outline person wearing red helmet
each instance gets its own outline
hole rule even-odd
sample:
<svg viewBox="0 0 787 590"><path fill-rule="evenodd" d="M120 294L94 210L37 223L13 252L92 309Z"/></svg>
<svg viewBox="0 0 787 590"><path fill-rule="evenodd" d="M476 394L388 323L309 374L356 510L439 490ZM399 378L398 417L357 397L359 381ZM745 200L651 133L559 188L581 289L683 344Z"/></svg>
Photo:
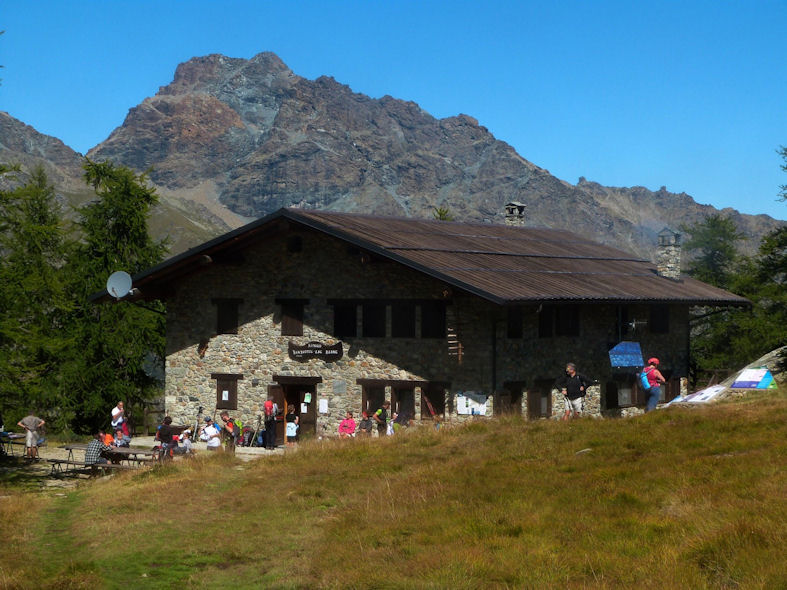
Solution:
<svg viewBox="0 0 787 590"><path fill-rule="evenodd" d="M647 362L647 366L643 368L643 372L646 376L650 387L648 391L648 398L645 412L649 412L656 408L661 396L661 385L665 383L665 379L658 369L659 363L659 358L651 357Z"/></svg>

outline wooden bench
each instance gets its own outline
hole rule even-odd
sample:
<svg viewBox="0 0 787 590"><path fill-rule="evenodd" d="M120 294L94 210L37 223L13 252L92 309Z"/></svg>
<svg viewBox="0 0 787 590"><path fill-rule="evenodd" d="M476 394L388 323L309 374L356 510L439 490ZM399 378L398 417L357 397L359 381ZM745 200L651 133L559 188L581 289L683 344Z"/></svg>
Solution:
<svg viewBox="0 0 787 590"><path fill-rule="evenodd" d="M48 462L52 464L51 473L51 477L59 477L70 473L77 474L87 474L91 476L101 475L113 470L118 470L135 469L135 466L106 463L86 463L82 461L78 461L62 459L47 459Z"/></svg>

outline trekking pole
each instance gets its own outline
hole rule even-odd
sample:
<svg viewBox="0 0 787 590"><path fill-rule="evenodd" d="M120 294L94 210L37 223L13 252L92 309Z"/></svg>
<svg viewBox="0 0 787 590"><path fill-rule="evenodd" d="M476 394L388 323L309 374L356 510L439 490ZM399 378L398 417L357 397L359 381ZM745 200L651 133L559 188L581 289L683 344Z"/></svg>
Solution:
<svg viewBox="0 0 787 590"><path fill-rule="evenodd" d="M199 406L194 428L192 432L192 440L194 440L195 439L193 438L198 436L198 431L200 419L203 410L203 406Z"/></svg>
<svg viewBox="0 0 787 590"><path fill-rule="evenodd" d="M252 437L249 443L249 447L257 446L256 443L257 435L259 431L260 417L258 414L257 426L253 433Z"/></svg>

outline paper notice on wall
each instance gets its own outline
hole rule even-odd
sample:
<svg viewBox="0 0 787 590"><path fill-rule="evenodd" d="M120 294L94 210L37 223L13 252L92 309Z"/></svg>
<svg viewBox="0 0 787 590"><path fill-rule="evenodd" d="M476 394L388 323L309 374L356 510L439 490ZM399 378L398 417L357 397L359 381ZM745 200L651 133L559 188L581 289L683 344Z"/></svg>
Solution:
<svg viewBox="0 0 787 590"><path fill-rule="evenodd" d="M327 398L323 398L319 400L319 412L322 414L327 414L328 412L328 402Z"/></svg>
<svg viewBox="0 0 787 590"><path fill-rule="evenodd" d="M227 390L223 390L222 393L222 401L229 401L229 391Z"/></svg>
<svg viewBox="0 0 787 590"><path fill-rule="evenodd" d="M311 402L311 397L312 397L310 392L308 392L304 394L304 398L303 402L307 404Z"/></svg>
<svg viewBox="0 0 787 590"><path fill-rule="evenodd" d="M485 395L473 392L465 392L456 394L456 409L458 414L465 415L485 415L487 410L487 398Z"/></svg>
<svg viewBox="0 0 787 590"><path fill-rule="evenodd" d="M301 414L305 414L308 413L308 404L302 402L300 412Z"/></svg>

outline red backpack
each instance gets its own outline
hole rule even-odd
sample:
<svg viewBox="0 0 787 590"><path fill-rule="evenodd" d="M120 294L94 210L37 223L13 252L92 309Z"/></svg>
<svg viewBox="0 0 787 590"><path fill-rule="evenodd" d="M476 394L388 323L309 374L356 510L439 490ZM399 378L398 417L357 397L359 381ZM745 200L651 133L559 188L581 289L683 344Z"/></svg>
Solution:
<svg viewBox="0 0 787 590"><path fill-rule="evenodd" d="M274 405L272 401L271 400L267 400L264 404L264 411L266 418L274 418Z"/></svg>

